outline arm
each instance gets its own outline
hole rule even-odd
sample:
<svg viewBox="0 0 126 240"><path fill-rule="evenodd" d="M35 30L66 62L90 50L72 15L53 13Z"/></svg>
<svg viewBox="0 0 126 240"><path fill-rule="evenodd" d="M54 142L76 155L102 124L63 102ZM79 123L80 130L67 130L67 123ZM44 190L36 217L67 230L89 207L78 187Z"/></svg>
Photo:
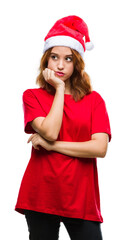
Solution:
<svg viewBox="0 0 126 240"><path fill-rule="evenodd" d="M53 72L51 71L50 75L48 75L48 79L46 79L50 83L51 81L51 84L55 82L55 85L56 91L52 106L48 114L45 118L43 117L38 117L31 122L31 125L34 130L47 140L50 141L55 141L57 138L61 127L63 114L64 98L64 94L65 86L63 82L59 79L55 77ZM44 77L46 78L46 76ZM49 70L48 71L49 73Z"/></svg>
<svg viewBox="0 0 126 240"><path fill-rule="evenodd" d="M44 139L38 134L34 134L28 139L28 143L31 141L34 148L39 150L39 145L44 148L48 151L53 151L57 152L70 156L74 157L87 158L94 158L98 157L102 158L105 157L107 151L108 141L108 134L104 133L96 133L91 136L91 140L90 141L82 142L71 142L59 141L49 142Z"/></svg>
<svg viewBox="0 0 126 240"><path fill-rule="evenodd" d="M55 141L52 146L52 150L66 155L74 157L87 158L94 158L98 157L102 158L105 157L107 151L108 141L108 134L104 133L95 133L97 134L93 134L90 141L82 142L71 142L59 141Z"/></svg>

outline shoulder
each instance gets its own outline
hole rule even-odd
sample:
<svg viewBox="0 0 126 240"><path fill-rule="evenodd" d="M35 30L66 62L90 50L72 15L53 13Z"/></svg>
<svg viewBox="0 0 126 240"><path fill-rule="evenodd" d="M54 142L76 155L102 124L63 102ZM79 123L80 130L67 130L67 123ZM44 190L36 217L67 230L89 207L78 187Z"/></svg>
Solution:
<svg viewBox="0 0 126 240"><path fill-rule="evenodd" d="M44 89L40 88L34 88L30 89L26 89L23 93L23 95L36 94L38 94L42 91L46 91Z"/></svg>
<svg viewBox="0 0 126 240"><path fill-rule="evenodd" d="M91 93L87 94L84 98L85 100L84 101L89 107L90 105L92 110L97 108L97 107L101 105L104 106L106 105L104 100L102 96L96 91L93 90Z"/></svg>
<svg viewBox="0 0 126 240"><path fill-rule="evenodd" d="M102 94L100 94L96 91L93 90L91 93L92 94L92 98L98 100L102 101L103 99L104 98L100 95Z"/></svg>
<svg viewBox="0 0 126 240"><path fill-rule="evenodd" d="M41 95L45 93L47 91L41 88L33 88L31 89L26 89L23 93L22 97L24 101L29 98L36 98L40 96L38 95Z"/></svg>
<svg viewBox="0 0 126 240"><path fill-rule="evenodd" d="M102 96L96 91L93 90L90 94L87 95L87 99L88 97L90 101L95 104L100 104L98 103L104 102L104 100Z"/></svg>

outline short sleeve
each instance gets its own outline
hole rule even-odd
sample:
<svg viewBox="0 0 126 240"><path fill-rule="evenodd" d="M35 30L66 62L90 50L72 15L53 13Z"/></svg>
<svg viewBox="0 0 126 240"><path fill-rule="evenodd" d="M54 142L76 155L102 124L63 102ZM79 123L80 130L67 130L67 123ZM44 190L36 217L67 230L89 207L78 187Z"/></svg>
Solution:
<svg viewBox="0 0 126 240"><path fill-rule="evenodd" d="M23 100L24 119L24 131L27 133L35 133L34 129L31 126L30 122L36 118L39 117L45 117L45 114L40 103L39 102L33 91L29 89L27 89L27 90L23 92L22 100Z"/></svg>
<svg viewBox="0 0 126 240"><path fill-rule="evenodd" d="M105 101L102 99L100 95L99 94L95 100L95 103L93 104L92 115L92 121L91 134L103 132L103 133L107 133L109 137L109 142L111 139L111 131L109 118L108 113L106 107Z"/></svg>

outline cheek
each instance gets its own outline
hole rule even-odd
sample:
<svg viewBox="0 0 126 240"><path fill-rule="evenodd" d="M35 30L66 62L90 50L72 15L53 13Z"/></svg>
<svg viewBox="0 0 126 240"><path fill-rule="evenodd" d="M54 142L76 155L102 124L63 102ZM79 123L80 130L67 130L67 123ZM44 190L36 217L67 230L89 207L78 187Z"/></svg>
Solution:
<svg viewBox="0 0 126 240"><path fill-rule="evenodd" d="M73 70L74 72L74 67L72 63L71 66L69 68L69 72L72 76Z"/></svg>
<svg viewBox="0 0 126 240"><path fill-rule="evenodd" d="M50 58L48 61L47 67L51 69L53 68L53 63Z"/></svg>

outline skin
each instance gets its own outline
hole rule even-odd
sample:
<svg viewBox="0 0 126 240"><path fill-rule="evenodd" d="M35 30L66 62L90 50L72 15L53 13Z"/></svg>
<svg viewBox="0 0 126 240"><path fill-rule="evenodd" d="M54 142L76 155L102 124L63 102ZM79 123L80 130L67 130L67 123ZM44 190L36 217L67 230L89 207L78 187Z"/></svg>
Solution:
<svg viewBox="0 0 126 240"><path fill-rule="evenodd" d="M104 133L99 133L93 134L90 141L82 142L74 142L56 141L52 142L48 141L43 138L37 133L33 134L32 134L28 140L28 144L31 140L33 146L36 150L40 150L40 146L44 148L48 151L54 151L70 156L74 157L87 158L94 158L98 157L103 158L105 157L107 151L108 139L108 134Z"/></svg>
<svg viewBox="0 0 126 240"><path fill-rule="evenodd" d="M37 150L40 150L40 146L44 148L48 151L54 151L74 157L89 158L101 157L105 157L107 151L108 141L108 134L104 133L96 133L92 135L90 141L82 142L72 142L56 141L61 125L62 120L61 116L63 111L64 94L71 94L70 83L70 77L74 71L74 67L72 59L72 53L70 48L66 47L61 47L57 46L52 49L51 54L48 60L48 67L43 71L43 75L46 81L50 84L56 89L57 99L55 103L54 108L51 116L51 111L46 118L40 117L33 120L31 124L34 129L37 132L29 137L28 142L32 142L33 147ZM53 129L57 126L58 129L56 135L52 138L43 133L38 130L39 129L40 121L43 122L43 128L47 129L48 128ZM63 76L59 76L56 72L63 72L64 74ZM58 104L60 104L57 109L57 112L54 112ZM58 125L57 119L60 119L60 124ZM54 126L50 125L53 124L52 119L54 122ZM59 93L59 98L57 97ZM60 107L62 103L62 108ZM50 121L46 121L49 119ZM58 115L59 112L59 117ZM56 119L55 117L56 114Z"/></svg>
<svg viewBox="0 0 126 240"><path fill-rule="evenodd" d="M64 83L65 85L65 92L63 93L70 93L70 78L74 70L74 67L72 59L72 53L70 48L66 47L54 47L51 52L51 54L48 61L48 68L47 68L43 71L43 75L46 81L50 84L56 89ZM61 76L57 75L57 72L63 72L65 76Z"/></svg>

